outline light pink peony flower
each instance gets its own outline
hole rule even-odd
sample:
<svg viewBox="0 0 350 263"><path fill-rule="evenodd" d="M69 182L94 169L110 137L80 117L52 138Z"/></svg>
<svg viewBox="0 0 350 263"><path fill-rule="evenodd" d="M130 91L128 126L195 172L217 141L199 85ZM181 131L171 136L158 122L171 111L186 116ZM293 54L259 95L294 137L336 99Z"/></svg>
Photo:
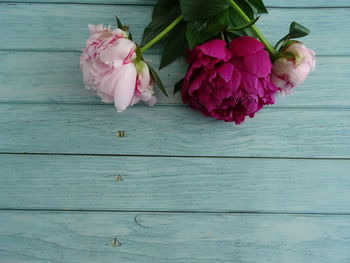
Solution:
<svg viewBox="0 0 350 263"><path fill-rule="evenodd" d="M144 101L151 106L156 103L156 99L154 95L154 82L150 74L147 64L143 61L135 62L137 45L132 41L128 39L128 33L120 29L116 29L112 30L101 25L89 25L90 36L87 41L80 58L80 64L84 82L87 89L92 91L101 98L103 102L114 102L118 112L122 112L128 107L140 101Z"/></svg>
<svg viewBox="0 0 350 263"><path fill-rule="evenodd" d="M275 85L281 89L282 94L287 94L291 93L292 89L304 82L306 78L315 68L315 52L305 47L301 42L293 41L292 43L282 48L281 57L277 59L274 63L271 76L271 80Z"/></svg>

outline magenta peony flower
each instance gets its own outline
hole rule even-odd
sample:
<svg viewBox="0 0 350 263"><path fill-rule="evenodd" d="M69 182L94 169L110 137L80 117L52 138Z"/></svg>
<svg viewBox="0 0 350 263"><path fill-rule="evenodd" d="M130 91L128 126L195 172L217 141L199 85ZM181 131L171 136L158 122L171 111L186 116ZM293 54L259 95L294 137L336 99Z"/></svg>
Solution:
<svg viewBox="0 0 350 263"><path fill-rule="evenodd" d="M154 105L156 101L154 94L154 82L150 75L149 69L146 63L142 61L135 62L136 54L136 44L128 39L128 33L120 29L114 29L106 28L101 25L89 25L90 36L82 53L80 59L80 64L84 82L87 89L91 90L102 99L103 102L114 102L118 112L122 112L128 107L140 101L144 101L150 105Z"/></svg>
<svg viewBox="0 0 350 263"><path fill-rule="evenodd" d="M281 57L277 59L274 63L271 76L271 80L276 86L280 88L283 94L289 94L292 90L294 88L304 82L306 78L315 68L315 52L305 47L301 42L293 41L292 44L288 44L284 47L282 49Z"/></svg>
<svg viewBox="0 0 350 263"><path fill-rule="evenodd" d="M204 115L228 122L234 121L237 125L243 122L246 116L251 117L265 105L274 103L274 95L278 89L270 81L269 76L272 66L268 53L264 50L264 46L257 40L251 37L245 36L235 39L230 43L228 47L225 41L218 39L211 40L194 48L189 54L188 61L190 65L184 80L182 88L182 98L184 102L189 104L192 108L200 110Z"/></svg>

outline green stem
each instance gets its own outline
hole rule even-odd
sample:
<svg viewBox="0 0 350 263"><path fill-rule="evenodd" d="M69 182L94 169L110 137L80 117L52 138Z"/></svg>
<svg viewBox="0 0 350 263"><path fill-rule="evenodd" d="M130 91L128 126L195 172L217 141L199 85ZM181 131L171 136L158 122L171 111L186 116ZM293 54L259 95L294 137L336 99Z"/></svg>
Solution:
<svg viewBox="0 0 350 263"><path fill-rule="evenodd" d="M277 52L255 25L252 25L251 28L252 30L261 42L265 47L273 59L277 54ZM244 21L248 23L252 21L251 20L237 4L232 0L227 0L228 2L234 9L237 13Z"/></svg>
<svg viewBox="0 0 350 263"><path fill-rule="evenodd" d="M143 53L151 47L157 42L161 39L174 28L177 24L181 22L181 20L185 17L182 15L180 15L170 24L161 32L151 40L142 47L141 48L141 53Z"/></svg>

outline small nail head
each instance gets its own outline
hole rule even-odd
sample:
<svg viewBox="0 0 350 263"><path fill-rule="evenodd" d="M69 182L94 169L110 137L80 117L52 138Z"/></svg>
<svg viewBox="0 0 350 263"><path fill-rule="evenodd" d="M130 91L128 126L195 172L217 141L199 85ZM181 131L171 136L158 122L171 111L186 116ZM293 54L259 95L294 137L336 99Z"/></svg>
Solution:
<svg viewBox="0 0 350 263"><path fill-rule="evenodd" d="M122 181L123 180L122 176L118 174L118 175L115 176L115 181L118 182Z"/></svg>
<svg viewBox="0 0 350 263"><path fill-rule="evenodd" d="M118 238L115 238L111 241L110 245L113 247L121 246L121 243L116 239Z"/></svg>
<svg viewBox="0 0 350 263"><path fill-rule="evenodd" d="M126 132L124 131L118 131L116 132L116 136L118 136L120 138L122 138L126 136Z"/></svg>

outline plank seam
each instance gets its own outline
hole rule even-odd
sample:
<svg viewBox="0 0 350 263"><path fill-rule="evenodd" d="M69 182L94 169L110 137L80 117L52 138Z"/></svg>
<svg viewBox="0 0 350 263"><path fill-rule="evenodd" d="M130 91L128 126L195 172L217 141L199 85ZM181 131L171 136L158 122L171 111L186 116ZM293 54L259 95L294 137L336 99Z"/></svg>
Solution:
<svg viewBox="0 0 350 263"><path fill-rule="evenodd" d="M91 106L98 107L96 106L106 107L110 107L114 105L110 103L90 102L74 102L54 101L50 102L46 101L20 101L22 100L15 101L11 100L9 101L0 99L0 107L3 103L3 105L33 105L31 106L40 105L50 105L73 106ZM287 110L292 111L297 110L295 111L302 110L312 110L335 111L350 111L350 106L327 105L317 106L300 105L290 106L275 106L277 105L265 107L264 111L277 110ZM188 107L188 105L181 103L163 103L155 105L155 108L164 107L180 107L178 108ZM143 107L147 108L150 106L139 104L132 107L136 108Z"/></svg>
<svg viewBox="0 0 350 263"><path fill-rule="evenodd" d="M208 159L264 159L268 160L272 159L276 160L323 160L328 161L326 160L332 161L336 160L337 161L350 161L350 157L292 157L282 156L284 157L278 156L215 156L205 155L201 156L195 155L172 155L150 154L145 155L129 154L100 154L78 153L61 153L47 152L49 153L41 152L0 152L0 155L17 155L50 156L85 156L90 157L88 156L95 157L126 157L141 158L139 157L146 158L185 158Z"/></svg>
<svg viewBox="0 0 350 263"><path fill-rule="evenodd" d="M31 53L29 52L48 53L80 53L83 52L78 49L31 49L8 49L0 48L0 52L26 52ZM338 57L343 58L350 57L350 54L333 54L335 55L329 54L318 54L317 53L316 58L331 58L335 57L336 58ZM144 54L151 55L161 55L161 53L159 52L155 52L151 50L149 51L148 51Z"/></svg>
<svg viewBox="0 0 350 263"><path fill-rule="evenodd" d="M94 2L96 3L78 2L65 2L59 1L55 2L37 1L11 1L1 0L0 4L7 4L11 5L22 4L38 4L59 5L93 5L114 6L154 6L156 2L148 4L144 3L116 3L118 4L110 3L100 3ZM350 6L304 6L300 7L290 6L268 6L268 5L265 7L272 9L325 9L346 8L350 8Z"/></svg>
<svg viewBox="0 0 350 263"><path fill-rule="evenodd" d="M5 49L7 48L3 49L0 48L0 52L19 52L36 53L34 52L41 53L79 53L83 52L78 49L56 49ZM159 55L162 53L156 52L152 52L152 50L145 52L146 55ZM346 56L348 55L341 56L343 55L338 55L342 57ZM350 53L348 56L350 57ZM337 54L336 56L338 56Z"/></svg>
<svg viewBox="0 0 350 263"><path fill-rule="evenodd" d="M66 53L79 54L82 52L78 49L28 49L18 49L4 48L0 48L0 52L13 52L34 53ZM317 58L348 58L350 57L350 53L348 54L325 54L327 53L323 54L318 53L316 57ZM149 51L145 52L145 55L160 55L162 54L158 51L151 49Z"/></svg>
<svg viewBox="0 0 350 263"><path fill-rule="evenodd" d="M168 214L216 214L251 215L278 215L307 216L350 216L350 212L343 212L339 213L335 212L289 212L267 211L223 211L215 211L193 210L129 210L107 209L56 209L34 208L0 208L0 212L3 211L33 212L59 212L66 213L83 212L89 213L93 212L100 213L143 213Z"/></svg>
<svg viewBox="0 0 350 263"><path fill-rule="evenodd" d="M0 1L0 4L13 5L22 4L26 4L51 5L86 5L105 6L154 6L154 4L150 4L132 3L116 3L118 4L110 3L95 3L75 2L57 2L33 1Z"/></svg>
<svg viewBox="0 0 350 263"><path fill-rule="evenodd" d="M72 106L103 106L101 107L113 106L113 103L90 102L86 102L80 101L82 102L56 101L29 101L15 100L17 101L9 100L0 100L0 104L8 105L6 104L19 105L58 105L65 106L63 105ZM343 110L345 111L350 110L350 106L328 105L314 106L316 105L310 106L306 105L284 106L276 106L277 104L272 106L268 106L263 110L315 110L338 111ZM181 103L160 103L155 106L156 108L161 107L188 107L188 105ZM141 104L137 104L132 107L144 107L148 108L149 107Z"/></svg>

